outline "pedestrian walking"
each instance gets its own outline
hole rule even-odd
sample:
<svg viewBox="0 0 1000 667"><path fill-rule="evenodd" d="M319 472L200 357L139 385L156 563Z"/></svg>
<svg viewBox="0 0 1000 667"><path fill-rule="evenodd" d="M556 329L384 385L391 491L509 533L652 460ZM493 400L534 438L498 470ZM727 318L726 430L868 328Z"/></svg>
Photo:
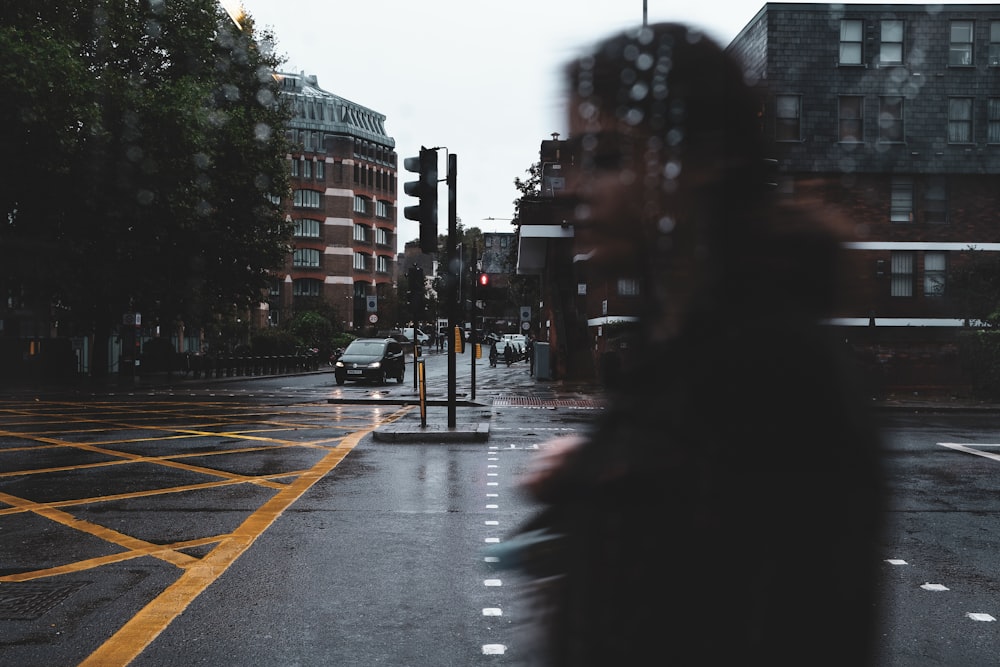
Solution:
<svg viewBox="0 0 1000 667"><path fill-rule="evenodd" d="M540 505L538 515L510 540L534 578L541 633L537 663L557 667L657 664L698 665L872 665L883 489L877 436L839 348L818 324L836 298L837 216L788 200L768 188L760 137L762 103L746 84L741 66L698 30L660 23L613 36L570 65L565 197L574 205L574 254L586 258L589 280L635 278L643 302L635 346L608 397L608 406L593 433L546 444L524 487Z"/></svg>
<svg viewBox="0 0 1000 667"><path fill-rule="evenodd" d="M491 367L496 367L498 359L499 354L498 353L496 341L491 341L490 347L489 358L489 362Z"/></svg>
<svg viewBox="0 0 1000 667"><path fill-rule="evenodd" d="M510 367L514 360L514 352L512 347L508 341L505 345L503 353L505 362L508 367Z"/></svg>

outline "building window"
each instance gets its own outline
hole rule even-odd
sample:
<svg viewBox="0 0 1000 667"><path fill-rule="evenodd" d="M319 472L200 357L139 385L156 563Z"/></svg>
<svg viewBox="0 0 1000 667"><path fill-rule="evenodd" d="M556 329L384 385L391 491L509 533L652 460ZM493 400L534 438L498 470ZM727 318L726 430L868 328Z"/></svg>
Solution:
<svg viewBox="0 0 1000 667"><path fill-rule="evenodd" d="M903 141L904 134L903 129L903 96L890 96L880 98L879 121L879 141L897 143Z"/></svg>
<svg viewBox="0 0 1000 667"><path fill-rule="evenodd" d="M880 62L883 64L901 64L903 60L903 46L904 24L902 20L882 20L881 26Z"/></svg>
<svg viewBox="0 0 1000 667"><path fill-rule="evenodd" d="M775 114L776 118L775 139L779 141L799 141L801 136L800 129L800 112L801 98L797 95L777 95L776 100L776 109Z"/></svg>
<svg viewBox="0 0 1000 667"><path fill-rule="evenodd" d="M897 251L891 253L891 280L890 293L892 297L909 297L913 296L913 275L914 253L907 251Z"/></svg>
<svg viewBox="0 0 1000 667"><path fill-rule="evenodd" d="M639 296L639 283L636 279L620 278L617 284L617 294L620 296Z"/></svg>
<svg viewBox="0 0 1000 667"><path fill-rule="evenodd" d="M368 256L363 253L359 253L355 252L353 258L353 269L360 271L366 271L368 268Z"/></svg>
<svg viewBox="0 0 1000 667"><path fill-rule="evenodd" d="M317 279L297 279L293 281L292 292L293 296L300 296L319 297L321 293L322 281Z"/></svg>
<svg viewBox="0 0 1000 667"><path fill-rule="evenodd" d="M325 180L325 160L317 160L315 163L315 176L316 180L321 181Z"/></svg>
<svg viewBox="0 0 1000 667"><path fill-rule="evenodd" d="M312 178L312 160L300 159L300 173L302 178Z"/></svg>
<svg viewBox="0 0 1000 667"><path fill-rule="evenodd" d="M369 242L369 227L365 226L366 225L355 224L353 230L353 240L357 242L361 242L365 243Z"/></svg>
<svg viewBox="0 0 1000 667"><path fill-rule="evenodd" d="M913 180L909 177L893 177L891 183L890 222L908 223L913 221Z"/></svg>
<svg viewBox="0 0 1000 667"><path fill-rule="evenodd" d="M390 214L390 205L388 202L381 200L377 200L375 203L375 213L376 217L384 219L389 218Z"/></svg>
<svg viewBox="0 0 1000 667"><path fill-rule="evenodd" d="M945 292L946 270L946 253L939 251L930 251L925 253L924 258L924 295L936 297L943 296Z"/></svg>
<svg viewBox="0 0 1000 667"><path fill-rule="evenodd" d="M375 228L375 242L377 245L386 246L390 245L391 235L388 229L381 228Z"/></svg>
<svg viewBox="0 0 1000 667"><path fill-rule="evenodd" d="M376 257L376 271L379 273L389 273L391 269L391 257L381 256L381 255Z"/></svg>
<svg viewBox="0 0 1000 667"><path fill-rule="evenodd" d="M991 144L1000 144L1000 98L990 98L987 102L988 115L987 142Z"/></svg>
<svg viewBox="0 0 1000 667"><path fill-rule="evenodd" d="M973 102L972 98L950 98L948 102L948 143L972 143L972 114Z"/></svg>
<svg viewBox="0 0 1000 667"><path fill-rule="evenodd" d="M988 65L992 67L1000 67L1000 21L992 21L990 24L990 39L988 49Z"/></svg>
<svg viewBox="0 0 1000 667"><path fill-rule="evenodd" d="M290 161L290 176L294 177L298 177L299 173L299 160L292 158Z"/></svg>
<svg viewBox="0 0 1000 667"><path fill-rule="evenodd" d="M310 238L319 238L320 234L320 221L312 219L299 219L294 221L293 234L295 237Z"/></svg>
<svg viewBox="0 0 1000 667"><path fill-rule="evenodd" d="M320 251L315 249L305 248L298 248L293 251L293 267L316 268L320 267Z"/></svg>
<svg viewBox="0 0 1000 667"><path fill-rule="evenodd" d="M948 207L947 182L944 176L936 175L928 176L924 194L925 222L933 224L944 224L948 222Z"/></svg>
<svg viewBox="0 0 1000 667"><path fill-rule="evenodd" d="M320 192L313 190L304 190L300 189L293 192L293 206L301 208L320 208Z"/></svg>
<svg viewBox="0 0 1000 667"><path fill-rule="evenodd" d="M369 199L360 195L356 195L354 198L354 212L363 215L369 215Z"/></svg>
<svg viewBox="0 0 1000 667"><path fill-rule="evenodd" d="M861 65L862 59L863 21L854 19L845 19L840 21L840 44L839 63L842 65Z"/></svg>
<svg viewBox="0 0 1000 667"><path fill-rule="evenodd" d="M839 102L839 141L852 143L863 141L863 96L841 96Z"/></svg>
<svg viewBox="0 0 1000 667"><path fill-rule="evenodd" d="M955 20L950 22L949 66L971 66L973 62L973 30L974 22L970 20Z"/></svg>

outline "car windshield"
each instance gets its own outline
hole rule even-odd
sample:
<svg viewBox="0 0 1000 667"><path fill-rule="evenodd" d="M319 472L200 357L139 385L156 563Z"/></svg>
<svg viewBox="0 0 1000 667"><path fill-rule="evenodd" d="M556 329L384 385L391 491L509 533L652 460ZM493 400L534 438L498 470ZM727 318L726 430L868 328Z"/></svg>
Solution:
<svg viewBox="0 0 1000 667"><path fill-rule="evenodd" d="M380 341L355 341L350 344L344 354L353 354L376 355L381 354L384 347L384 343Z"/></svg>

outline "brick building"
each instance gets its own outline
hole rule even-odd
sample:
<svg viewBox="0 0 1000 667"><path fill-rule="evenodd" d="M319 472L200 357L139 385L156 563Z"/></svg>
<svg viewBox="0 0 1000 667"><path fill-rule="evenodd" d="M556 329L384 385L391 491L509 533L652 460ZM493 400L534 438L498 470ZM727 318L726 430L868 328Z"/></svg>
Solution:
<svg viewBox="0 0 1000 667"><path fill-rule="evenodd" d="M848 243L850 292L833 324L863 357L869 359L883 389L957 388L967 383L955 335L970 324L957 296L949 288L949 276L975 251L1000 252L1000 5L884 5L767 3L727 48L744 63L749 78L766 94L761 125L779 169L779 188L793 195L808 194L845 212L853 235Z"/></svg>
<svg viewBox="0 0 1000 667"><path fill-rule="evenodd" d="M397 230L396 216L397 162L394 139L386 134L384 115L319 88L315 75L280 73L283 94L292 103L293 117L289 124L290 137L299 149L288 156L292 195L286 209L294 227L293 250L283 271L275 278L268 301L269 317L273 325L291 316L296 303L308 299L321 299L339 311L343 326L350 329L366 326L372 313L379 315L380 297L395 289Z"/></svg>

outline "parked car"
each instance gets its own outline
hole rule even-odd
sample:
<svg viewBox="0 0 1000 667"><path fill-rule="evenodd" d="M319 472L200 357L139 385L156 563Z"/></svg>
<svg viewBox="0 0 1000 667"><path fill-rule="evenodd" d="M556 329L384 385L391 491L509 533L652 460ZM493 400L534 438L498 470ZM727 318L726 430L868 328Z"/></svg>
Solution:
<svg viewBox="0 0 1000 667"><path fill-rule="evenodd" d="M415 342L421 345L427 344L430 340L430 336L422 331L418 328L410 327L406 327L402 329L402 333L406 338L412 342Z"/></svg>
<svg viewBox="0 0 1000 667"><path fill-rule="evenodd" d="M405 356L402 344L397 340L390 338L361 338L351 342L335 364L335 377L337 385L342 385L348 380L359 381L363 380L384 384L389 377L394 378L400 383L404 382L405 368Z"/></svg>

